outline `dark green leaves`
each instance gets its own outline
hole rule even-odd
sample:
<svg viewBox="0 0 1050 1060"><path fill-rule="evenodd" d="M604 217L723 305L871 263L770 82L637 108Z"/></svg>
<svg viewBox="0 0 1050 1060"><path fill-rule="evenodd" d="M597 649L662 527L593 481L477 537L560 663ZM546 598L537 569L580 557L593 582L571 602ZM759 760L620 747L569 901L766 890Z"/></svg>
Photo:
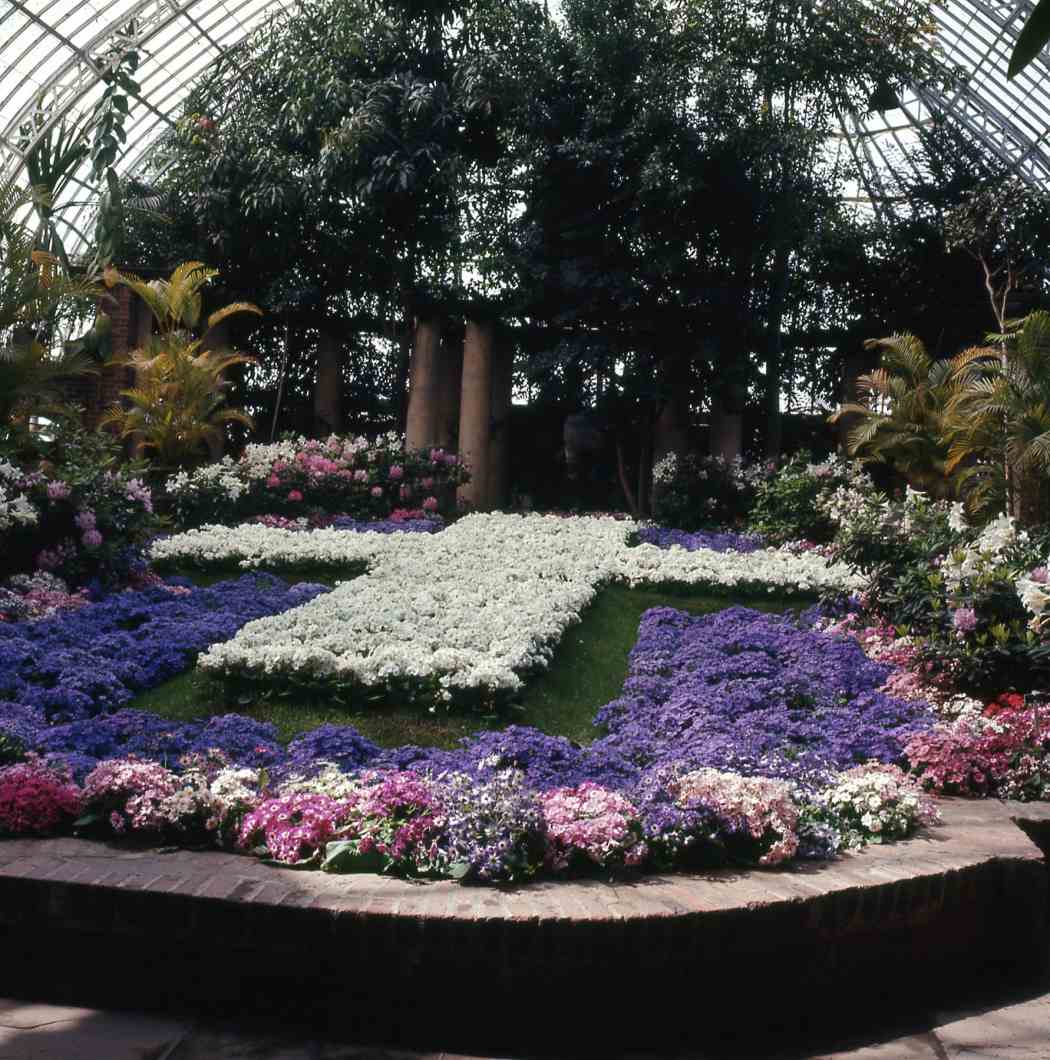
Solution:
<svg viewBox="0 0 1050 1060"><path fill-rule="evenodd" d="M1018 38L1008 68L1008 78L1012 80L1019 73L1038 55L1050 39L1050 0L1039 0Z"/></svg>

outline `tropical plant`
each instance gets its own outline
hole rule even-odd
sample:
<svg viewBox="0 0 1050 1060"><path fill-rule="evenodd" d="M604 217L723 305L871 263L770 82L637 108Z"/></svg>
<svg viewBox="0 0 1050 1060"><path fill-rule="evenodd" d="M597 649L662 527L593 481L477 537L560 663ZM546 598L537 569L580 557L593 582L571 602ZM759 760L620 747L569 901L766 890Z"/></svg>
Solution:
<svg viewBox="0 0 1050 1060"><path fill-rule="evenodd" d="M122 437L133 439L137 448L151 452L165 471L199 462L208 447L222 439L226 423L236 422L251 427L252 419L240 409L226 407L228 384L225 371L238 364L254 363L253 357L216 347L209 333L231 316L242 313L262 314L255 305L243 301L229 304L208 315L201 337L195 337L192 330L200 328L202 313L202 288L219 274L199 262L188 262L175 269L168 280L148 281L110 268L103 274L107 286L126 285L147 305L157 324L158 331L147 344L115 360L134 369L135 385L120 392L128 407L115 405L106 412L101 424L116 427Z"/></svg>
<svg viewBox="0 0 1050 1060"><path fill-rule="evenodd" d="M833 423L846 414L860 417L848 436L849 452L867 462L890 464L903 475L915 489L940 499L953 495L943 421L954 384L954 361L932 359L917 336L902 332L887 338L866 340L864 348L882 350L881 365L856 381L861 401L842 405L830 418Z"/></svg>
<svg viewBox="0 0 1050 1060"><path fill-rule="evenodd" d="M1014 330L988 338L998 346L977 347L959 355L953 363L953 392L947 406L946 435L950 443L948 470L962 469L978 488L975 496L983 507L991 507L1003 498L1021 521L1029 525L1046 518L1050 469L1050 313L1040 310L1029 315Z"/></svg>
<svg viewBox="0 0 1050 1060"><path fill-rule="evenodd" d="M54 256L34 248L33 234L22 219L39 194L9 181L0 186L0 437L7 434L16 408L26 415L38 413L61 397L60 379L96 370L92 360L81 352L52 347L53 324L56 312L63 304L78 298L95 298L102 292L88 280L67 277Z"/></svg>

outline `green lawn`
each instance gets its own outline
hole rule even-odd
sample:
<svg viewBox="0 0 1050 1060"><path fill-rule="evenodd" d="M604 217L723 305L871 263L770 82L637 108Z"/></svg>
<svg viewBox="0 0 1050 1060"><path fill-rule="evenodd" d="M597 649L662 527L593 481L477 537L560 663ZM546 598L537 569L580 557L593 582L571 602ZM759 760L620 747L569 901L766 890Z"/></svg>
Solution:
<svg viewBox="0 0 1050 1060"><path fill-rule="evenodd" d="M698 614L717 611L738 602L771 612L800 607L798 599L765 597L754 600L738 600L708 593L612 586L604 589L578 625L568 630L549 668L529 681L516 706L498 719L485 719L475 715L429 715L412 706L360 707L351 702L342 704L302 692L263 698L257 693L234 704L224 705L221 684L191 671L137 698L131 706L177 720L189 720L234 711L274 723L283 741L328 722L353 725L364 735L382 746L413 744L452 748L460 738L482 728L520 722L585 743L599 735L590 722L598 708L618 695L626 675L628 655L636 639L640 615L652 606L672 606Z"/></svg>

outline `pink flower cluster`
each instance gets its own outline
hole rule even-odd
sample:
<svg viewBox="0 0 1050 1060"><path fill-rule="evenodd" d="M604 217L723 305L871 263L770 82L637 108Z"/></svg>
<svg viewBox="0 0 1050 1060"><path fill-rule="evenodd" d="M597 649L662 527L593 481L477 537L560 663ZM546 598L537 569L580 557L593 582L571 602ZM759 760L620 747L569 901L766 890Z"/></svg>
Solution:
<svg viewBox="0 0 1050 1060"><path fill-rule="evenodd" d="M759 865L773 865L792 858L798 848L798 809L793 799L791 786L783 781L759 777L747 777L706 767L681 776L673 786L676 801L683 806L702 805L711 811L732 833L748 836L766 850L759 857Z"/></svg>
<svg viewBox="0 0 1050 1060"><path fill-rule="evenodd" d="M538 796L548 835L546 862L551 869L563 870L582 858L599 865L640 865L648 855L648 848L641 835L637 808L624 796L586 780L577 787L553 789Z"/></svg>
<svg viewBox="0 0 1050 1060"><path fill-rule="evenodd" d="M446 821L440 803L429 782L418 774L411 772L367 772L360 778L361 786L348 796L346 819L342 830L346 838L357 840L360 854L375 852L383 855L395 864L412 865L421 852L430 852L436 834Z"/></svg>
<svg viewBox="0 0 1050 1060"><path fill-rule="evenodd" d="M1014 768L1020 767L1031 775L1039 762L1045 763L1050 751L1050 711L1046 707L998 711L991 717L967 714L911 737L904 747L905 756L924 787L937 793L979 796L1001 792L1004 787L1015 787L1020 778L1013 777Z"/></svg>
<svg viewBox="0 0 1050 1060"><path fill-rule="evenodd" d="M266 800L245 816L239 831L238 844L243 850L264 845L272 859L288 864L295 864L312 860L322 852L326 843L340 836L343 821L349 808L347 803L325 794L299 792Z"/></svg>
<svg viewBox="0 0 1050 1060"><path fill-rule="evenodd" d="M114 831L121 833L126 830L155 832L164 830L172 822L165 803L178 791L179 783L176 775L158 763L129 758L107 760L99 764L86 778L83 791L85 808L90 812L107 816Z"/></svg>
<svg viewBox="0 0 1050 1060"><path fill-rule="evenodd" d="M43 834L68 824L79 815L81 807L81 793L68 774L48 765L36 756L31 756L28 760L0 769L0 834Z"/></svg>

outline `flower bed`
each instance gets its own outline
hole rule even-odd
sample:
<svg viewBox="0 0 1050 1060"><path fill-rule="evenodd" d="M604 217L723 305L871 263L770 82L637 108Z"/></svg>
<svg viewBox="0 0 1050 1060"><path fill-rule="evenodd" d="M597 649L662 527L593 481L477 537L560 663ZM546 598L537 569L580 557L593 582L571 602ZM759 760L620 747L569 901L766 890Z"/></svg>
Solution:
<svg viewBox="0 0 1050 1060"><path fill-rule="evenodd" d="M248 621L299 605L327 590L306 584L291 586L271 575L248 575L204 589L170 585L115 594L98 603L35 622L0 624L0 701L21 705L20 718L28 709L51 721L73 721L119 708L141 691L154 686L187 669L198 652L235 634Z"/></svg>
<svg viewBox="0 0 1050 1060"><path fill-rule="evenodd" d="M763 548L763 541L760 536L752 534L741 534L725 531L699 531L691 533L682 530L653 526L649 526L638 529L639 542L661 548L679 547L691 552L699 550L708 550L716 552L734 551L744 553L749 553Z"/></svg>
<svg viewBox="0 0 1050 1060"><path fill-rule="evenodd" d="M811 593L850 585L849 573L818 555L763 549L747 554L628 545L635 524L610 518L491 515L468 516L438 535L387 535L320 530L304 533L262 526L206 527L154 543L152 554L155 562L199 566L236 564L243 568L370 567L367 574L312 605L268 622L255 623L202 657L201 666L215 674L238 679L285 679L321 685L363 686L436 702L491 700L515 691L529 672L545 665L566 628L574 623L602 585L618 579L632 585L673 583L760 592Z"/></svg>
<svg viewBox="0 0 1050 1060"><path fill-rule="evenodd" d="M469 477L458 456L442 449L406 450L402 436L390 434L373 439L332 436L323 441L302 438L268 445L248 445L238 461L229 457L191 472L181 472L170 479L165 488L180 523L185 526L232 522L260 515L296 518L324 513L344 513L361 520L387 519L393 511L410 506L430 514L455 512L455 488Z"/></svg>
<svg viewBox="0 0 1050 1060"><path fill-rule="evenodd" d="M478 733L455 751L405 747L383 752L349 727L326 726L279 748L273 727L235 715L181 725L129 710L87 721L22 726L23 747L39 756L0 771L0 830L21 834L69 827L76 814L82 829L196 844L206 839L284 862L340 871L383 870L488 882L585 871L634 870L726 862L767 865L905 836L936 818L933 806L897 767L903 741L933 722L930 707L879 691L891 668L866 659L857 641L816 631L794 620L738 608L700 618L661 607L645 614L623 695L598 713L610 732L586 748L526 727ZM83 782L74 786L67 767Z"/></svg>

